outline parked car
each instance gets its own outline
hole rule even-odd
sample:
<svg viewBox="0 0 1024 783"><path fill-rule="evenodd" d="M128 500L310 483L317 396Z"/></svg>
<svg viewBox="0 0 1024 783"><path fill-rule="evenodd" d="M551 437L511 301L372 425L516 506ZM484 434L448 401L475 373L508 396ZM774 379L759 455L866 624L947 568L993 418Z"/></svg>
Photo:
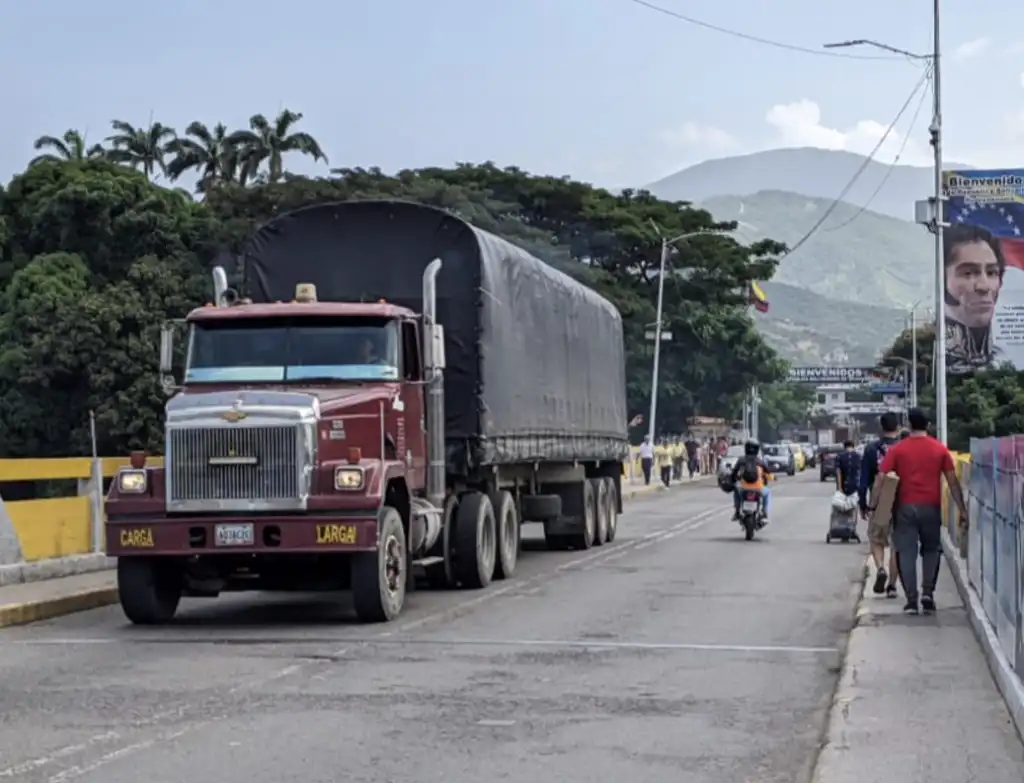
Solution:
<svg viewBox="0 0 1024 783"><path fill-rule="evenodd" d="M806 443L801 443L800 445L805 457L807 467L812 468L817 467L817 454L815 449L812 444Z"/></svg>
<svg viewBox="0 0 1024 783"><path fill-rule="evenodd" d="M762 453L763 459L771 471L778 473L786 473L792 477L797 471L797 466L795 457L787 445L781 444L767 444L763 446Z"/></svg>
<svg viewBox="0 0 1024 783"><path fill-rule="evenodd" d="M820 448L818 453L820 481L824 482L830 479L834 479L836 474L836 458L839 453L843 451L843 446L839 445L828 445Z"/></svg>
<svg viewBox="0 0 1024 783"><path fill-rule="evenodd" d="M805 470L807 466L807 462L803 451L799 443L786 442L782 444L790 450L794 457L797 471L801 472Z"/></svg>

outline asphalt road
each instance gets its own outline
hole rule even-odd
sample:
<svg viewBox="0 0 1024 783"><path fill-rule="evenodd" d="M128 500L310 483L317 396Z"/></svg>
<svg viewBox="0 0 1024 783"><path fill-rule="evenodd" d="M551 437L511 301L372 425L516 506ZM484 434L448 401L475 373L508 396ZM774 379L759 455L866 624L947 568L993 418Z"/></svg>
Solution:
<svg viewBox="0 0 1024 783"><path fill-rule="evenodd" d="M480 592L417 592L397 624L359 627L339 596L238 596L186 603L175 626L142 630L128 626L115 606L0 633L0 781L147 783L216 780L226 783L358 783L595 781L718 783L792 783L809 779L838 674L840 652L852 621L865 547L824 544L829 492L811 472L776 485L772 524L753 542L744 542L726 496L712 486L694 485L634 500L621 520L617 542L582 553L525 552L516 579Z"/></svg>

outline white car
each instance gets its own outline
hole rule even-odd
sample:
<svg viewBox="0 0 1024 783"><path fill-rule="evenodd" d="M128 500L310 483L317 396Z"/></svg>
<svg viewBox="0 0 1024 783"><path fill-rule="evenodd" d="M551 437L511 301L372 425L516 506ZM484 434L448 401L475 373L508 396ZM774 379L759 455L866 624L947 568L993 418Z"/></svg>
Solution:
<svg viewBox="0 0 1024 783"><path fill-rule="evenodd" d="M744 455L744 445L734 445L729 447L719 464L718 473L721 476L726 476L730 474L738 459Z"/></svg>

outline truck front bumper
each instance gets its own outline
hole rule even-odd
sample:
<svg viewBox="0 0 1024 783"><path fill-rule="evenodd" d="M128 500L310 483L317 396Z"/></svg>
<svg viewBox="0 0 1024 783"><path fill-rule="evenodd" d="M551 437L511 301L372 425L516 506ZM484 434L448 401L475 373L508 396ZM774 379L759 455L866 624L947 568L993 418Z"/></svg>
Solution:
<svg viewBox="0 0 1024 783"><path fill-rule="evenodd" d="M183 556L257 554L262 555L302 553L309 554L376 551L378 544L378 532L376 515L342 515L242 517L195 517L183 518L159 517L110 520L105 525L107 554L111 556Z"/></svg>

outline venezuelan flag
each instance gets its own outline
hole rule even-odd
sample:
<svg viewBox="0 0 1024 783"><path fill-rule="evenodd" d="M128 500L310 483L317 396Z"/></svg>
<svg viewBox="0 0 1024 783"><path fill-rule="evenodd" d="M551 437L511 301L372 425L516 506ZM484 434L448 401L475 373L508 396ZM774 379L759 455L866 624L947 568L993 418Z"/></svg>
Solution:
<svg viewBox="0 0 1024 783"><path fill-rule="evenodd" d="M751 281L749 288L749 303L753 305L759 312L766 313L769 309L769 303L766 295L756 281Z"/></svg>

